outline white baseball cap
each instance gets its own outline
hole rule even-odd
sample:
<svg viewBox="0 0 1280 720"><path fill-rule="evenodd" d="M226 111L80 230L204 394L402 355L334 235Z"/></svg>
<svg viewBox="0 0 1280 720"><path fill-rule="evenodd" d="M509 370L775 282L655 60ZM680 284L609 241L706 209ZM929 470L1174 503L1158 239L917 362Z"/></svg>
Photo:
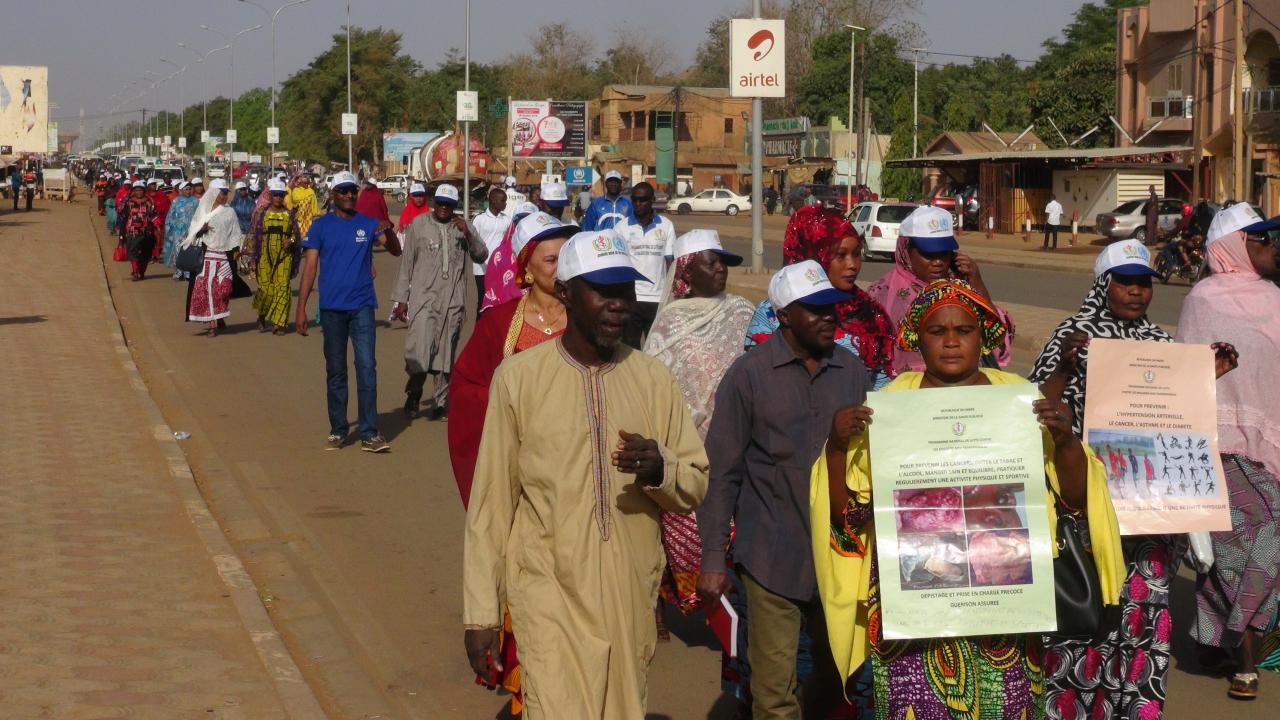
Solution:
<svg viewBox="0 0 1280 720"><path fill-rule="evenodd" d="M1247 203L1239 202L1216 213L1206 233L1206 244L1210 244L1226 236L1238 231L1244 231L1248 233L1259 233L1277 227L1280 223L1280 217L1269 221L1264 219Z"/></svg>
<svg viewBox="0 0 1280 720"><path fill-rule="evenodd" d="M205 185L202 177L197 176L190 181L190 185Z"/></svg>
<svg viewBox="0 0 1280 720"><path fill-rule="evenodd" d="M580 277L590 282L600 284L619 284L637 281L649 281L635 267L623 238L612 230L579 232L572 236L560 250L557 267L557 279L563 282Z"/></svg>
<svg viewBox="0 0 1280 720"><path fill-rule="evenodd" d="M850 295L834 288L831 284L823 267L814 260L808 260L781 268L771 279L768 288L768 299L775 310L786 308L794 302L801 302L808 305L824 306L850 299Z"/></svg>
<svg viewBox="0 0 1280 720"><path fill-rule="evenodd" d="M359 186L358 180L354 174L348 171L341 171L333 175L330 184L330 191L345 186Z"/></svg>
<svg viewBox="0 0 1280 720"><path fill-rule="evenodd" d="M158 177L151 177L147 182L148 185L159 185L161 181Z"/></svg>
<svg viewBox="0 0 1280 720"><path fill-rule="evenodd" d="M578 225L571 223L566 223L544 212L535 212L530 214L517 223L515 232L512 237L512 256L518 258L523 249L530 243L556 237L570 237L579 231Z"/></svg>
<svg viewBox="0 0 1280 720"><path fill-rule="evenodd" d="M513 215L513 221L518 223L521 220L528 215L539 211L538 207L531 202L526 201L517 206Z"/></svg>
<svg viewBox="0 0 1280 720"><path fill-rule="evenodd" d="M267 183L268 192L277 193L287 193L287 188L285 182L277 178L271 178Z"/></svg>
<svg viewBox="0 0 1280 720"><path fill-rule="evenodd" d="M908 238L922 252L941 252L958 250L959 246L954 236L954 229L951 214L940 208L929 206L921 206L912 211L900 224L899 234Z"/></svg>
<svg viewBox="0 0 1280 720"><path fill-rule="evenodd" d="M434 195L434 201L453 205L457 205L459 201L459 196L458 189L452 185L447 183L442 183L436 189Z"/></svg>
<svg viewBox="0 0 1280 720"><path fill-rule="evenodd" d="M248 189L248 185L243 181L237 181L233 187L237 190L244 189Z"/></svg>
<svg viewBox="0 0 1280 720"><path fill-rule="evenodd" d="M563 183L553 182L541 183L541 198L548 206L555 207L565 207L569 202L567 188Z"/></svg>
<svg viewBox="0 0 1280 720"><path fill-rule="evenodd" d="M623 177L620 172L615 170L611 170L606 173L604 177L605 181L612 179L616 179L621 181Z"/></svg>
<svg viewBox="0 0 1280 720"><path fill-rule="evenodd" d="M410 190L409 194L414 195L420 194L425 195L426 193L426 189L424 184L416 182L410 186Z"/></svg>
<svg viewBox="0 0 1280 720"><path fill-rule="evenodd" d="M1130 276L1153 275L1158 274L1151 268L1151 252L1140 240L1128 239L1107 246L1099 255L1095 262L1094 271L1095 277L1099 277L1107 272L1120 275Z"/></svg>
<svg viewBox="0 0 1280 720"><path fill-rule="evenodd" d="M229 191L230 188L224 180L220 178L216 178L210 182L209 189L215 191Z"/></svg>
<svg viewBox="0 0 1280 720"><path fill-rule="evenodd" d="M179 181L176 186L178 190L184 189L191 185L186 181Z"/></svg>
<svg viewBox="0 0 1280 720"><path fill-rule="evenodd" d="M504 185L507 187L515 187L517 183L516 178L513 176L509 175L504 178Z"/></svg>
<svg viewBox="0 0 1280 720"><path fill-rule="evenodd" d="M742 257L724 250L719 238L717 231L708 229L693 229L677 237L672 244L672 253L667 259L674 260L693 253L709 250L721 256L726 266L738 266L744 261Z"/></svg>

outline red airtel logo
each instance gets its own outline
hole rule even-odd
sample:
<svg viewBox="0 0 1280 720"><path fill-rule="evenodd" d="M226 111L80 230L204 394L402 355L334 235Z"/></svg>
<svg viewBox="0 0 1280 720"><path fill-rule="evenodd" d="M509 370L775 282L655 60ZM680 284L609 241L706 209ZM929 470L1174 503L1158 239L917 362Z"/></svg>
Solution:
<svg viewBox="0 0 1280 720"><path fill-rule="evenodd" d="M761 61L769 54L774 47L775 41L773 33L767 29L763 29L753 34L748 40L747 45L748 49L755 50L753 57L753 61ZM763 50L756 49L768 42L767 45Z"/></svg>

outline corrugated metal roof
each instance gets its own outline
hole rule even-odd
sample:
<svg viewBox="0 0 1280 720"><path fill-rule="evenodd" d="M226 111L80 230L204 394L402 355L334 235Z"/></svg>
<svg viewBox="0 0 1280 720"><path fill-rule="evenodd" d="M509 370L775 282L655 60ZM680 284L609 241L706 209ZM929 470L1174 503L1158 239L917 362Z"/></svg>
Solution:
<svg viewBox="0 0 1280 720"><path fill-rule="evenodd" d="M1101 160L1184 152L1192 151L1191 146L1152 147L1142 147L1132 146L1116 148L1063 148L1039 150L1006 150L987 152L940 155L886 161L887 166L906 167L915 167L957 164L972 162L1003 160Z"/></svg>

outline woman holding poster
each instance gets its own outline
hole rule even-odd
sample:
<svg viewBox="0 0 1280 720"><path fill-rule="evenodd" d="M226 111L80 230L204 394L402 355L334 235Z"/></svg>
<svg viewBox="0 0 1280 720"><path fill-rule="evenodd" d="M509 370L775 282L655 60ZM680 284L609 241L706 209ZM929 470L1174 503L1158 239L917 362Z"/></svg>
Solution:
<svg viewBox="0 0 1280 720"><path fill-rule="evenodd" d="M1059 640L1045 645L1046 703L1049 718L1083 717L1097 707L1116 717L1129 717L1140 708L1147 720L1157 720L1163 713L1171 655L1170 636L1172 629L1169 592L1186 547L1186 535L1130 535L1122 541L1127 574L1120 596L1123 622L1102 641ZM1073 433L1082 440L1085 414L1088 343L1095 338L1171 342L1175 339L1145 315L1153 298L1151 252L1138 240L1127 240L1108 246L1095 260L1095 280L1078 311L1059 325L1040 354L1029 377L1048 398L1061 397L1071 411ZM1219 376L1229 368L1232 357L1227 347L1220 351ZM1141 468L1148 483L1153 479L1154 469L1149 460Z"/></svg>
<svg viewBox="0 0 1280 720"><path fill-rule="evenodd" d="M1228 696L1244 700L1257 698L1259 637L1267 631L1276 612L1280 563L1280 425L1280 391L1276 388L1275 360L1280 354L1280 326L1274 319L1280 303L1280 289L1270 280L1277 275L1277 244L1265 232L1278 223L1263 221L1248 204L1240 203L1218 212L1206 233L1208 261L1214 274L1196 284L1185 300L1178 324L1178 340L1189 343L1202 343L1220 337L1240 350L1240 368L1218 382L1217 395L1219 445L1229 493L1232 531L1212 533L1214 566L1198 579L1197 622L1191 634L1220 669L1232 671Z"/></svg>
<svg viewBox="0 0 1280 720"><path fill-rule="evenodd" d="M835 417L827 446L814 468L810 495L816 571L832 648L838 667L846 678L868 658L873 665L875 717L926 720L981 717L1032 718L1044 716L1042 649L1039 634L964 637L941 625L932 639L885 641L881 613L882 573L892 572L878 565L871 493L871 449L866 431L872 419L869 407L842 408ZM1024 583L1027 548L1017 541L1027 519L1010 510L1016 501L1007 486L976 485L953 491L897 491L899 531L929 531L936 542L919 552L892 582L933 590L955 587L949 571L956 545L945 540L950 535L967 535L968 576L955 579L981 589ZM925 370L904 373L886 387L886 392L985 385L1026 384L1022 377L979 366L982 357L1003 345L1007 329L996 307L964 281L941 280L930 283L908 307L897 340L901 350L920 353ZM1039 399L1031 407L1040 424L1045 481L1070 507L1086 509L1105 603L1116 604L1122 574L1117 525L1101 464L1072 433L1070 418L1061 402ZM1049 528L1057 526L1052 504L1048 503ZM990 506L984 511L970 510L972 506Z"/></svg>

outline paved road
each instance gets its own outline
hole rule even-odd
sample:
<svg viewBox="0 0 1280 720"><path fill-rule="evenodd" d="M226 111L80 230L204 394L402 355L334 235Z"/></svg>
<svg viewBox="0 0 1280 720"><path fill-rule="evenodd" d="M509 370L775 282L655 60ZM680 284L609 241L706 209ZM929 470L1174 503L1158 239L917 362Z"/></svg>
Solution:
<svg viewBox="0 0 1280 720"><path fill-rule="evenodd" d="M245 563L300 666L336 718L494 718L504 702L474 687L461 650L461 536L464 517L447 459L444 424L408 423L401 417L403 328L388 327L378 330L380 424L395 448L389 455L373 456L351 447L331 453L320 450L326 431L322 339L317 329L309 337L258 335L247 299L233 301L229 332L209 340L197 326L181 322L183 286L161 276L130 284L125 264L109 265L114 297L143 375L172 427L193 433L183 446L201 487ZM669 618L677 639L660 646L650 677L650 719L721 718L730 716L718 690L718 656L700 623ZM1221 682L1175 673L1170 720L1223 716L1227 707ZM988 279L1029 304L1056 293L1064 309L1074 308L1086 280L1080 275L1005 276L993 268ZM382 252L375 257L379 295L385 302L399 262ZM1188 607L1182 604L1177 619L1185 627ZM1178 591L1185 600L1190 580L1182 580ZM1186 657L1186 643L1179 634L1179 658ZM111 242L103 239L102 250L108 256Z"/></svg>

